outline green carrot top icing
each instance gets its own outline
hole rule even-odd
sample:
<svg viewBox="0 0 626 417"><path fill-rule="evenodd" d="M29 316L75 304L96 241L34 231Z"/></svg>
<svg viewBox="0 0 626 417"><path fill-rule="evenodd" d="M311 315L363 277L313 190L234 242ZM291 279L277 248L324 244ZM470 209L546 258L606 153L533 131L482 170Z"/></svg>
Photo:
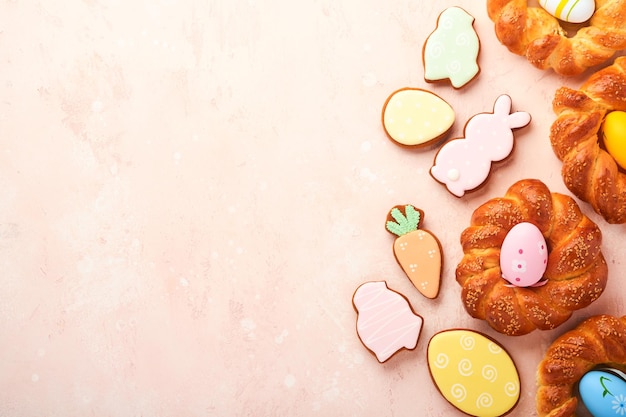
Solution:
<svg viewBox="0 0 626 417"><path fill-rule="evenodd" d="M391 210L390 215L395 221L389 219L386 223L386 229L390 232L398 236L401 236L418 229L421 219L420 211L416 209L411 205L406 205L404 208L404 213L397 207L395 207Z"/></svg>

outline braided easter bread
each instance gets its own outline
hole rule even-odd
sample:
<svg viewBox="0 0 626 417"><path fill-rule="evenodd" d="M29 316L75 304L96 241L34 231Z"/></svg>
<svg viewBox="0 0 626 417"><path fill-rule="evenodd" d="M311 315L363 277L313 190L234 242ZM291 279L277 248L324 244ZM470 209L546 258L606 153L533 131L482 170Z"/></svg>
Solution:
<svg viewBox="0 0 626 417"><path fill-rule="evenodd" d="M622 0L595 0L596 9L588 25L579 29L574 36L569 38L557 19L540 7L528 7L527 0L487 0L488 15L495 24L496 35L500 42L512 52L527 57L528 61L538 68L543 69L552 68L561 75L578 75L588 68L605 62L618 51L626 48L626 2Z"/></svg>
<svg viewBox="0 0 626 417"><path fill-rule="evenodd" d="M600 296L606 286L608 269L601 251L601 232L597 225L581 213L575 201L570 197L549 191L546 185L538 180L520 180L511 186L504 197L489 200L474 211L470 226L463 231L460 239L464 254L456 270L456 280L462 287L462 300L467 311L472 317L482 319L498 332L510 335L522 335L537 329L545 330L555 328L567 320L575 310L588 306ZM547 269L542 277L548 281L545 285L536 287L513 287L502 277L499 260L501 247L505 237L512 226L522 222L529 222L537 226L545 238L548 248Z"/></svg>
<svg viewBox="0 0 626 417"><path fill-rule="evenodd" d="M578 402L574 392L574 387L585 373L600 365L605 365L623 370L626 366L626 316L618 318L607 315L600 315L589 318L570 331L557 338L547 350L543 360L539 365L537 375L538 390L536 400L537 411L539 416L560 417L574 417Z"/></svg>
<svg viewBox="0 0 626 417"><path fill-rule="evenodd" d="M626 110L626 57L620 57L615 60L614 64L595 73L577 91L567 87L562 87L557 90L553 102L553 108L558 117L551 126L550 137L552 147L557 157L563 162L562 171L563 180L570 191L581 199L590 203L596 212L600 213L608 223L626 223L626 174L619 170L615 160L600 145L599 131L606 114L614 110Z"/></svg>

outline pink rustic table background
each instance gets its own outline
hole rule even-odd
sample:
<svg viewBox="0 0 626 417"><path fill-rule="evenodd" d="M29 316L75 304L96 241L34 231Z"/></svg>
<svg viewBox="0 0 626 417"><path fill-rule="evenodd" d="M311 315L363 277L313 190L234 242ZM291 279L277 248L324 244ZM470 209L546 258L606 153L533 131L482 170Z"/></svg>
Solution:
<svg viewBox="0 0 626 417"><path fill-rule="evenodd" d="M561 85L577 87L589 74L567 79L534 68L498 44L483 1L261 0L214 1L170 0L6 0L0 4L0 262L0 416L442 416L461 415L440 396L430 378L426 362L426 345L433 333L464 326L497 338L520 367L523 394L513 415L534 416L535 370L547 346L560 334L593 313L624 314L624 226L607 224L584 203L581 209L601 226L604 236L603 250L610 268L609 283L601 299L556 330L516 338L499 335L465 313L453 272L462 254L458 239L475 206L501 194L519 178L539 178L554 191L568 193L548 140L553 92ZM462 136L464 123L474 113L490 111L498 94L510 94L515 109L531 112L532 124L516 132L516 146L510 161L496 165L487 187L458 200L428 175L436 149L409 151L392 144L381 128L381 108L390 93L402 87L429 88L450 103L458 115L450 136ZM358 285L369 280L386 280L390 287L405 294L425 321L418 348L398 354L382 365L357 340L351 296ZM456 4L475 16L475 28L481 40L480 75L463 89L424 83L420 52L441 11ZM424 227L438 236L444 249L443 287L436 301L423 298L401 272L390 250L394 238L384 230L385 215L392 206L411 202L425 211Z"/></svg>

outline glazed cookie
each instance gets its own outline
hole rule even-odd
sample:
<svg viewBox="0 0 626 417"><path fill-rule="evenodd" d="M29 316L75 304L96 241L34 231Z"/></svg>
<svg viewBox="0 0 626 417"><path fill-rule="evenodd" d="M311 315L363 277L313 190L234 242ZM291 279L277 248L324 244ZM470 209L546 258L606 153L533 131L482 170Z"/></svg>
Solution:
<svg viewBox="0 0 626 417"><path fill-rule="evenodd" d="M442 251L440 241L430 232L420 228L425 212L410 205L394 206L387 215L386 230L396 236L393 246L393 253L398 263L409 279L422 295L431 299L436 298L439 292L442 268Z"/></svg>
<svg viewBox="0 0 626 417"><path fill-rule="evenodd" d="M437 141L447 133L455 121L455 112L447 102L432 92L415 88L403 88L391 94L384 104L382 114L382 122L385 132L389 138L397 144L409 147L421 147Z"/></svg>
<svg viewBox="0 0 626 417"><path fill-rule="evenodd" d="M474 17L459 7L451 7L444 10L439 16L436 29L429 35L423 48L423 60L425 72L424 79L429 82L448 80L454 88L461 88L477 76L480 70L477 60L480 48L479 39L473 27Z"/></svg>
<svg viewBox="0 0 626 417"><path fill-rule="evenodd" d="M456 269L456 280L462 286L461 299L466 310L472 317L484 320L496 331L513 336L527 334L536 329L545 330L554 329L569 319L574 311L587 307L603 293L608 277L608 268L602 253L602 235L598 226L582 213L574 199L560 193L551 193L547 186L538 180L527 179L516 182L508 189L504 196L488 200L473 212L470 225L461 233L460 240L464 255ZM516 225L529 223L535 226L521 233L513 232ZM544 268L542 285L531 285ZM529 286L517 286L510 283L524 284L530 271L535 278L528 278ZM514 239L505 246L504 241L514 233ZM547 264L543 265L547 255Z"/></svg>
<svg viewBox="0 0 626 417"><path fill-rule="evenodd" d="M365 283L358 287L353 296L353 305L357 313L357 335L366 348L372 352L381 363L386 361L401 349L414 350L417 344L423 323L422 317L415 313L411 307L409 301L401 294L388 288L385 281L374 281Z"/></svg>
<svg viewBox="0 0 626 417"><path fill-rule="evenodd" d="M495 101L493 113L483 113L473 116L467 123L464 131L465 137L451 140L444 145L436 155L434 164L430 171L431 176L436 180L446 186L449 192L458 197L462 197L467 191L475 190L485 182L490 174L492 162L502 161L510 155L514 147L513 129L524 127L530 123L531 118L529 113L520 111L511 113L511 98L507 95L501 95Z"/></svg>
<svg viewBox="0 0 626 417"><path fill-rule="evenodd" d="M516 365L505 349L494 340L480 333L471 330L455 329L436 333L430 340L427 351L428 366L434 383L444 398L452 405L464 413L479 417L501 416L511 411L519 401L521 384Z"/></svg>

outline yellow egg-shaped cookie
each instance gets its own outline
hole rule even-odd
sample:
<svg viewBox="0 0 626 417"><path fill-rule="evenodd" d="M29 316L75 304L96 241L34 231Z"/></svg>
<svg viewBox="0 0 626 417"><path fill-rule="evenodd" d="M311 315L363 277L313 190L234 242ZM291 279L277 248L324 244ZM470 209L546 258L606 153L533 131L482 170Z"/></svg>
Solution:
<svg viewBox="0 0 626 417"><path fill-rule="evenodd" d="M606 115L602 128L602 136L606 150L614 159L621 168L626 169L626 112L620 111L613 111Z"/></svg>
<svg viewBox="0 0 626 417"><path fill-rule="evenodd" d="M434 382L445 399L456 408L469 415L481 417L493 417L505 415L517 404L520 396L520 381L518 372L512 358L497 342L479 333L469 330L447 330L439 333L432 337L429 343L427 357L429 368Z"/></svg>
<svg viewBox="0 0 626 417"><path fill-rule="evenodd" d="M432 92L414 88L404 88L391 94L383 108L382 120L385 131L392 140L401 145L415 147L422 146L441 138L452 126L455 120L455 112L447 102Z"/></svg>

